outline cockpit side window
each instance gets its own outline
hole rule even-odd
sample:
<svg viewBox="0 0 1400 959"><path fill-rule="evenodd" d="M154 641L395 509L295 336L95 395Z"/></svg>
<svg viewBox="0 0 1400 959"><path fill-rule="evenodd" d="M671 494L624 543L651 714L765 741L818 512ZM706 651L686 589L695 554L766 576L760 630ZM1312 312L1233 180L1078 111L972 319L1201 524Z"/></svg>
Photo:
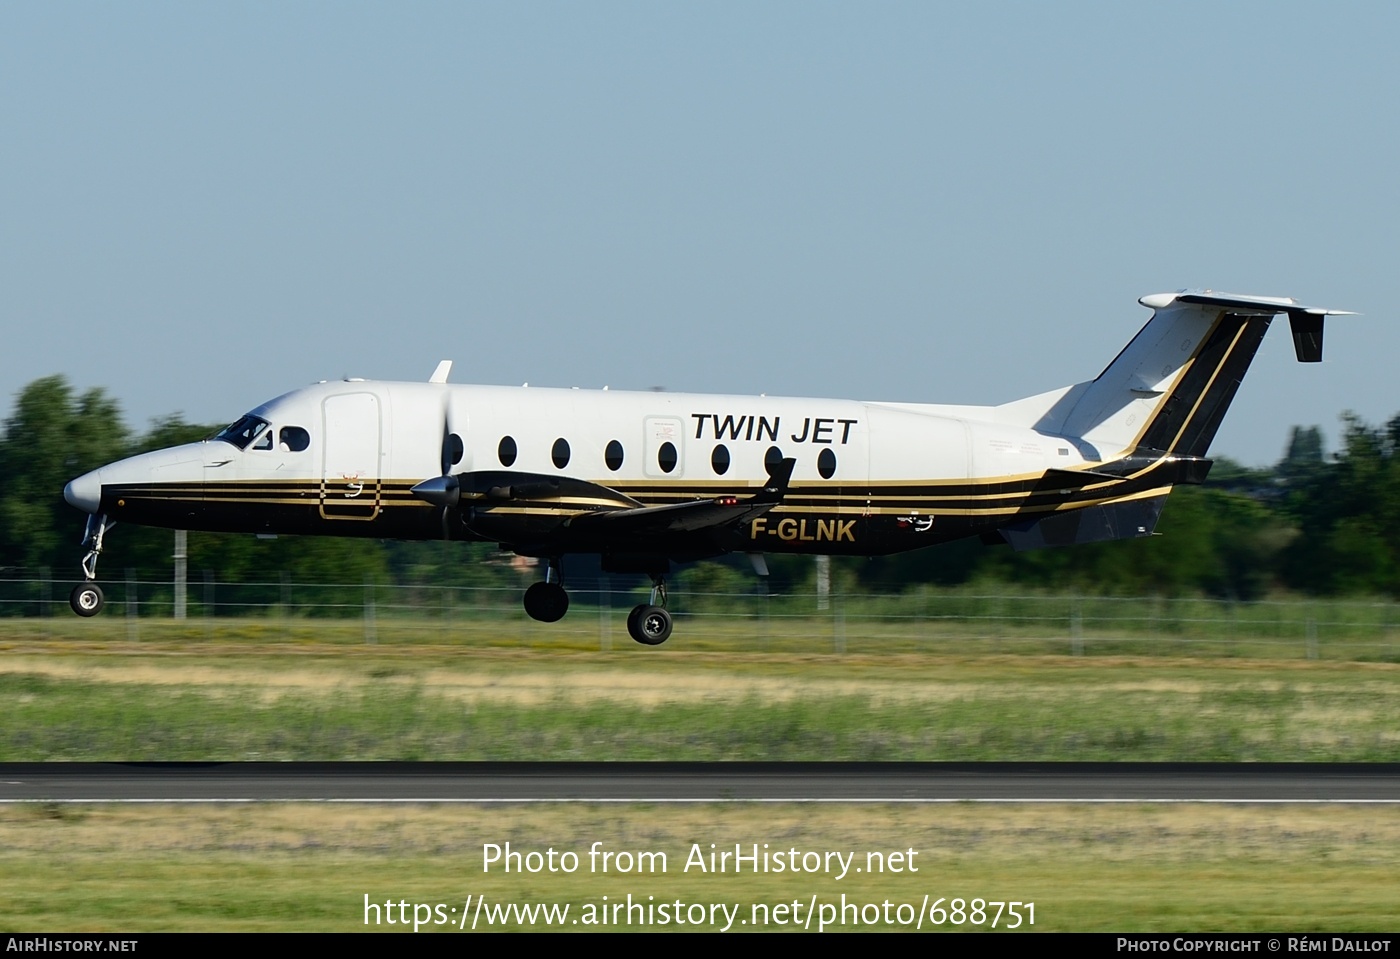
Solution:
<svg viewBox="0 0 1400 959"><path fill-rule="evenodd" d="M241 450L246 449L250 443L269 427L270 423L260 418L249 414L224 429L214 436L213 439L227 442ZM262 448L271 449L270 433L267 439L268 445Z"/></svg>
<svg viewBox="0 0 1400 959"><path fill-rule="evenodd" d="M282 449L292 452L300 452L305 450L309 447L310 441L309 433L306 429L296 426L286 426L280 429L279 442Z"/></svg>
<svg viewBox="0 0 1400 959"><path fill-rule="evenodd" d="M270 451L273 447L273 433L271 428L256 440L251 449L263 451Z"/></svg>

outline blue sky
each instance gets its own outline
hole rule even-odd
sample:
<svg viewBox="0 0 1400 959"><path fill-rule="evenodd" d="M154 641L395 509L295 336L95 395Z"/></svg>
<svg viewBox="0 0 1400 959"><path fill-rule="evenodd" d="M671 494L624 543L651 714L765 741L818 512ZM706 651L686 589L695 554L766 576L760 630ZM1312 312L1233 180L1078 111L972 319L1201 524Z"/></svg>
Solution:
<svg viewBox="0 0 1400 959"><path fill-rule="evenodd" d="M1294 364L1284 322L1269 337L1213 450L1257 465L1278 459L1291 424L1319 424L1334 442L1342 409L1380 423L1399 411L1395 278L1400 142L1398 8L1385 4L472 3L127 3L0 5L0 391L52 373L111 390L134 427L178 410L194 421L230 421L256 403L310 381L347 375L424 380L441 357L455 359L453 381L807 395L956 403L997 403L1094 376L1149 316L1136 297L1189 286L1280 296L1366 314L1332 321L1321 367Z"/></svg>

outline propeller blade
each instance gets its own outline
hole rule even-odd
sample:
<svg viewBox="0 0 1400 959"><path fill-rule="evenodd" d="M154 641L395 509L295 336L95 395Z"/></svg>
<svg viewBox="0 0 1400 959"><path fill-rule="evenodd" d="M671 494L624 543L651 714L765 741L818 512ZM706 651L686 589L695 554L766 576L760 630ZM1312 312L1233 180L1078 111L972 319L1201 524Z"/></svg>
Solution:
<svg viewBox="0 0 1400 959"><path fill-rule="evenodd" d="M450 394L444 393L442 413L442 441L440 449L440 476L423 482L414 487L412 491L421 498L440 507L440 521L444 540L451 539L451 511L457 506L460 499L460 488L458 482L450 475L452 468L460 462L464 454L464 446L461 437L452 431L450 419ZM443 375L441 382L445 382L445 372L440 364L439 370Z"/></svg>
<svg viewBox="0 0 1400 959"><path fill-rule="evenodd" d="M449 474L455 461L452 441L456 438L451 431L446 406L444 403L442 441L440 452L440 473L444 475ZM456 439L459 446L461 439Z"/></svg>

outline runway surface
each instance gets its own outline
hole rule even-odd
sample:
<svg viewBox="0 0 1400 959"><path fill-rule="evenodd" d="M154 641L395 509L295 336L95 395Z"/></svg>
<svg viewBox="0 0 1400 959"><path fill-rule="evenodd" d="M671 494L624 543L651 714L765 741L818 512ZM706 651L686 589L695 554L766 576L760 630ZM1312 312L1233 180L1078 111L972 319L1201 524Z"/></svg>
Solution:
<svg viewBox="0 0 1400 959"><path fill-rule="evenodd" d="M981 801L986 802L1321 802L1400 803L1400 764L908 763L657 763L294 763L158 764L48 763L0 764L0 802L248 802L271 801L377 802L704 802L708 801L909 802Z"/></svg>

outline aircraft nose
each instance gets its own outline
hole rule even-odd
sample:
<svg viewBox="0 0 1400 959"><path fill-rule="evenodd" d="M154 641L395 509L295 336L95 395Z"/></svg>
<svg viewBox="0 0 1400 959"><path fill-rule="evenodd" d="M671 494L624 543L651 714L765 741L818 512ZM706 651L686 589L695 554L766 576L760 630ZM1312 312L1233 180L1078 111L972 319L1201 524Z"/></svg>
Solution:
<svg viewBox="0 0 1400 959"><path fill-rule="evenodd" d="M100 477L100 471L92 471L77 478L67 484L64 490L64 497L68 503L91 514L95 514L99 511L102 491L102 485Z"/></svg>

